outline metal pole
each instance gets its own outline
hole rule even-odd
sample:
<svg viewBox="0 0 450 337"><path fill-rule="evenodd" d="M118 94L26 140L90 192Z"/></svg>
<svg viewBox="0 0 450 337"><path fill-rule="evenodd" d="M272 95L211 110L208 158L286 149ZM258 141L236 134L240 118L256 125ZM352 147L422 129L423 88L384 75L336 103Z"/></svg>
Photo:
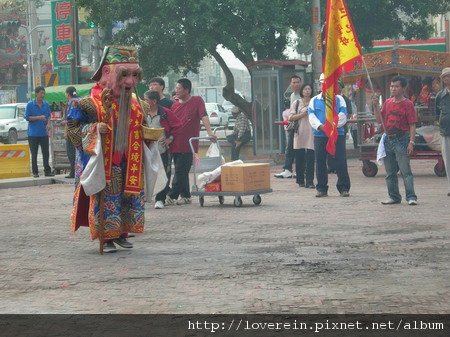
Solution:
<svg viewBox="0 0 450 337"><path fill-rule="evenodd" d="M26 28L27 32L27 52L28 54L26 67L27 73L27 77L28 99L31 100L33 87L32 86L32 69L31 51L30 38L28 32L28 27L24 26L21 27Z"/></svg>
<svg viewBox="0 0 450 337"><path fill-rule="evenodd" d="M33 53L32 46L30 36L31 15L30 6L30 1L28 1L27 4L27 26L22 26L26 29L27 33L26 32L27 38L27 50L28 54L27 61L27 66L28 88L28 99L30 100L32 99L33 81L33 75L32 66L33 68L32 51Z"/></svg>
<svg viewBox="0 0 450 337"><path fill-rule="evenodd" d="M30 28L31 27L22 25L21 27L25 29L26 29L27 33L26 32L27 44L27 50L28 54L27 61L27 67L28 89L28 97L31 101L32 96L32 92L34 88L33 84L34 82L34 72L33 59L35 55L35 53L33 53L33 46L31 36L34 30L44 27L51 27L51 24L44 24L42 25L37 25L30 30Z"/></svg>
<svg viewBox="0 0 450 337"><path fill-rule="evenodd" d="M311 26L313 45L312 56L313 78L314 82L316 85L316 90L318 87L318 79L322 71L322 42L321 31L320 8L320 0L312 0L312 10L311 14L312 14Z"/></svg>
<svg viewBox="0 0 450 337"><path fill-rule="evenodd" d="M93 51L94 67L96 70L99 66L100 62L100 43L99 32L97 27L94 27L93 30L93 47L92 45Z"/></svg>
<svg viewBox="0 0 450 337"><path fill-rule="evenodd" d="M40 81L36 82L36 71L40 75L40 61L36 56L38 52L39 48L38 37L33 33L38 26L37 23L38 22L37 17L35 2L34 0L29 0L29 25L28 23L30 38L30 44L31 54L30 54L32 66L31 71L32 69L32 77L33 89L36 85L40 85ZM34 45L38 46L35 52L34 50Z"/></svg>
<svg viewBox="0 0 450 337"><path fill-rule="evenodd" d="M73 84L77 84L78 82L77 70L78 60L78 45L77 41L78 37L77 28L77 24L78 18L76 4L72 2L71 13L71 26L72 30L71 47L73 57L70 64L71 82Z"/></svg>
<svg viewBox="0 0 450 337"><path fill-rule="evenodd" d="M447 18L444 22L445 28L445 36L446 48L446 52L450 52L450 28L449 21Z"/></svg>

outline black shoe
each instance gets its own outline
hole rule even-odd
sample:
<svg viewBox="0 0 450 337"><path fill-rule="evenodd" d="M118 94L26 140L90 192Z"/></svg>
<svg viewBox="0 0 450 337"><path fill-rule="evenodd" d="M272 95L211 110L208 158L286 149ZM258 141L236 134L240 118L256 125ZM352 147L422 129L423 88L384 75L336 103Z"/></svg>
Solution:
<svg viewBox="0 0 450 337"><path fill-rule="evenodd" d="M105 242L103 246L103 252L106 253L113 253L117 251L117 250L113 242L111 241L107 241L109 242Z"/></svg>
<svg viewBox="0 0 450 337"><path fill-rule="evenodd" d="M33 174L34 179L35 178L39 178L39 174L35 173L37 174Z"/></svg>
<svg viewBox="0 0 450 337"><path fill-rule="evenodd" d="M305 188L314 189L315 187L316 186L312 183L308 183L310 184L306 184L305 187Z"/></svg>
<svg viewBox="0 0 450 337"><path fill-rule="evenodd" d="M327 192L324 192L318 191L316 195L316 197L320 198L321 197L326 197L328 196Z"/></svg>
<svg viewBox="0 0 450 337"><path fill-rule="evenodd" d="M51 172L48 172L44 174L46 175L44 176L51 177L55 176L55 174Z"/></svg>
<svg viewBox="0 0 450 337"><path fill-rule="evenodd" d="M129 249L133 248L133 244L131 243L125 238L120 237L113 240L113 242L117 244L123 248L127 248Z"/></svg>
<svg viewBox="0 0 450 337"><path fill-rule="evenodd" d="M340 196L343 197L349 197L350 195L348 191L344 191L340 193Z"/></svg>
<svg viewBox="0 0 450 337"><path fill-rule="evenodd" d="M305 184L303 183L298 183L298 186L301 187L305 187Z"/></svg>

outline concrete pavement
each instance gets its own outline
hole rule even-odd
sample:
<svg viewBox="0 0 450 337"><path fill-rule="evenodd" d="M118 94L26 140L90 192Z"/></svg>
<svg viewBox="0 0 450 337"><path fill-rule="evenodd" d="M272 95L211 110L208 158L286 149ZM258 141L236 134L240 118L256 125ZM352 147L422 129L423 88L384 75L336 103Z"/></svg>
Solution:
<svg viewBox="0 0 450 337"><path fill-rule="evenodd" d="M162 210L154 210L151 204L146 207L146 233L133 238L135 248L101 256L97 254L98 243L90 241L86 227L71 235L69 228L73 184L58 184L0 189L0 234L3 239L0 248L0 313L319 313L446 313L450 312L449 215L450 197L447 197L447 181L433 174L434 161L412 161L419 206L398 205L382 206L379 202L387 197L383 167L375 178L364 178L359 160L353 159L348 161L352 185L351 198L340 198L334 186L337 177L330 175L330 197L318 199L314 197L315 191L297 187L293 179L272 179L273 194L262 195L262 204L254 207L250 197L244 197L244 207L234 208L232 198L225 198L225 204L221 206L216 198L205 198L205 207L200 207L196 199L191 205L166 207ZM272 167L272 175L280 170L280 166Z"/></svg>

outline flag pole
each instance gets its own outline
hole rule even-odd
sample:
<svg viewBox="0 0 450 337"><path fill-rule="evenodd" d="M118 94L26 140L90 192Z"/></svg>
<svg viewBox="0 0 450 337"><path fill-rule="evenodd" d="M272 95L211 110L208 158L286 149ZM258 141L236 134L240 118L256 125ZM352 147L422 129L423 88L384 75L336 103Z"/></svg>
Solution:
<svg viewBox="0 0 450 337"><path fill-rule="evenodd" d="M362 62L364 69L366 73L369 84L369 86L372 92L374 93L375 90L374 89L372 81L366 65L364 56L362 54L361 56ZM383 131L385 131L385 128L384 121L381 115L380 114L381 119L381 123L383 128Z"/></svg>
<svg viewBox="0 0 450 337"><path fill-rule="evenodd" d="M373 93L374 91L374 89L373 84L371 80L370 73L369 75L368 69L366 65L364 56L362 55L361 54L362 63L368 79L370 88L372 91Z"/></svg>

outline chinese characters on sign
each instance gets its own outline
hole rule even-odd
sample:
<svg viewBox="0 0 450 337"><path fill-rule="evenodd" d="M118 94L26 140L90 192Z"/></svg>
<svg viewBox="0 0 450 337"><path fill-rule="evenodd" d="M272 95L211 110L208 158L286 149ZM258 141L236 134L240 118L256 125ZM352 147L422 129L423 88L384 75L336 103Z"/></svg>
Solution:
<svg viewBox="0 0 450 337"><path fill-rule="evenodd" d="M72 23L72 1L68 0L64 1L59 0L51 2L52 10L53 42L53 67L68 66L70 63L70 57L73 53L72 48L72 40L73 36Z"/></svg>

